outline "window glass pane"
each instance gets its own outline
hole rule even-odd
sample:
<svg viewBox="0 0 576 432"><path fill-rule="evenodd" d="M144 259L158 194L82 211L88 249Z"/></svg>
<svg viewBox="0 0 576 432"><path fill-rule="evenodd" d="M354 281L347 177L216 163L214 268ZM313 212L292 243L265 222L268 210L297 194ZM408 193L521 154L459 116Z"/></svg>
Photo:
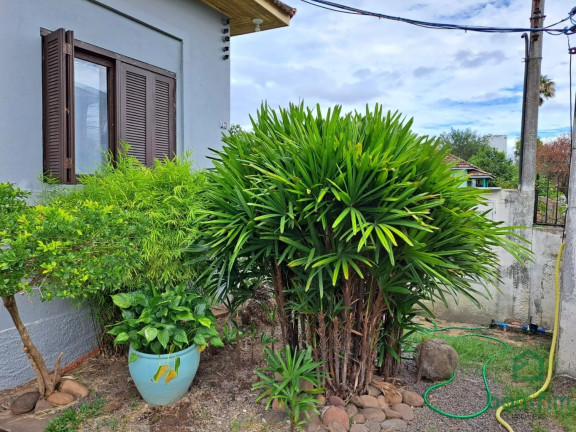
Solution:
<svg viewBox="0 0 576 432"><path fill-rule="evenodd" d="M108 100L107 67L77 58L74 60L75 100L75 158L76 174L89 174L94 172L98 165L105 162L108 149Z"/></svg>

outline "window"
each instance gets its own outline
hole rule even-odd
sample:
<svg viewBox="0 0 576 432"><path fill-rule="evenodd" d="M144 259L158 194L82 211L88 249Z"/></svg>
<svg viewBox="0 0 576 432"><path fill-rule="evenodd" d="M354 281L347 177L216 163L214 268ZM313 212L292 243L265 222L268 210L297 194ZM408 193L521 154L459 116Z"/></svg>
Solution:
<svg viewBox="0 0 576 432"><path fill-rule="evenodd" d="M117 144L121 139L131 145L128 154L150 167L155 159L175 156L175 96L176 74L74 39L73 32L60 29L53 32L43 31L43 99L44 121L44 173L64 183L75 183L77 174L91 174L98 165L105 161L106 153L117 154Z"/></svg>

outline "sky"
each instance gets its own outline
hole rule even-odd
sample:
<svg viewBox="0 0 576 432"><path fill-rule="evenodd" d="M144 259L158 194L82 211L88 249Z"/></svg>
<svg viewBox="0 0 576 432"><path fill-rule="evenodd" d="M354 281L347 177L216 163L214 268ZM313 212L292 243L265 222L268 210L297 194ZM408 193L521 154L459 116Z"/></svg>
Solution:
<svg viewBox="0 0 576 432"><path fill-rule="evenodd" d="M460 129L471 128L483 134L508 135L509 155L520 130L524 67L524 41L519 34L494 34L466 32L457 30L433 30L394 21L339 13L315 7L299 0L283 0L298 11L288 27L233 37L231 47L231 122L250 128L249 116L255 114L263 101L274 107L285 107L290 103L303 101L309 107L318 103L324 108L341 104L346 111L364 110L367 105L382 104L384 108L414 119L413 129L419 134L437 135L452 128ZM531 0L435 0L424 3L420 0L383 1L379 0L339 0L341 4L390 15L426 21L458 24L503 27L529 27ZM570 131L570 105L568 37L544 34L542 72L556 83L556 97L545 102L539 113L539 136L545 139ZM545 27L565 18L576 4L576 0L548 0L545 4ZM556 26L563 28L571 24L568 20ZM569 43L576 47L576 36L572 36Z"/></svg>

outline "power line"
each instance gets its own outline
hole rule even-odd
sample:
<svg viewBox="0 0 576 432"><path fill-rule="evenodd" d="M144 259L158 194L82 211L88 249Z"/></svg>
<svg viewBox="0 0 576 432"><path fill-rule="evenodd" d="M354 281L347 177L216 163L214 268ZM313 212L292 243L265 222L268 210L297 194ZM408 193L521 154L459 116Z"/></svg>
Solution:
<svg viewBox="0 0 576 432"><path fill-rule="evenodd" d="M343 13L348 14L355 15L359 15L359 13L355 12L342 11L337 9L330 8L325 6L320 6L322 5L315 4L308 0L300 0L303 2L311 5L316 7L328 10L335 12Z"/></svg>
<svg viewBox="0 0 576 432"><path fill-rule="evenodd" d="M570 19L572 26L564 28L551 28L551 26L539 28L518 28L498 27L472 26L456 24L449 24L423 21L400 17L396 17L380 13L365 10L325 0L301 0L304 2L311 5L336 12L368 16L401 22L426 28L448 30L459 30L475 32L492 33L545 32L552 35L571 34L576 33L576 6L571 10L567 17L552 25L556 25Z"/></svg>

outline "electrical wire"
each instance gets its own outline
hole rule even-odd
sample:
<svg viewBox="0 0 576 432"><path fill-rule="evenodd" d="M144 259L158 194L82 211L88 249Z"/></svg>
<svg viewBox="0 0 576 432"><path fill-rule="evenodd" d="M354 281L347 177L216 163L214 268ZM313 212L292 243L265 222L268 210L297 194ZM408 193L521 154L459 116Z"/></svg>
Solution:
<svg viewBox="0 0 576 432"><path fill-rule="evenodd" d="M557 36L556 35L558 34L548 32L548 29L564 22L570 19L573 24L576 24L576 22L574 22L572 17L570 14L569 16L553 24L544 27L546 33ZM564 33L566 33L566 29L564 29Z"/></svg>
<svg viewBox="0 0 576 432"><path fill-rule="evenodd" d="M328 10L335 12L343 13L348 14L355 15L359 15L359 14L355 12L351 12L341 11L337 9L330 8L328 7L315 4L308 0L300 0L303 2L311 5L316 7Z"/></svg>
<svg viewBox="0 0 576 432"><path fill-rule="evenodd" d="M568 17L552 25L556 25L569 19L573 25L569 28L567 27L563 29L547 27L539 28L515 28L499 27L471 26L465 25L440 23L423 21L400 17L396 17L380 13L373 12L325 0L300 0L308 4L337 12L368 16L401 22L426 28L449 30L459 30L475 32L494 33L542 32L545 32L552 35L570 34L576 32L576 20L574 17L576 14L576 6L571 10Z"/></svg>

